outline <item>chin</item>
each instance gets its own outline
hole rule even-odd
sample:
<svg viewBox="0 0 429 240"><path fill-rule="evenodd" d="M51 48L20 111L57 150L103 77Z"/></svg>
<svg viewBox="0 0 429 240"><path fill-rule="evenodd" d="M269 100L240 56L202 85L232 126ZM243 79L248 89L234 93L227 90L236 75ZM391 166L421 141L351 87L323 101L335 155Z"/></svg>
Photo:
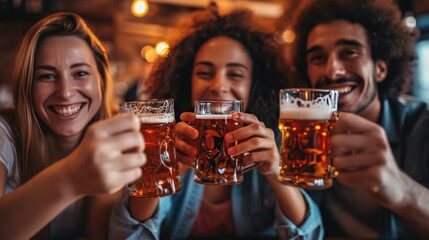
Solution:
<svg viewBox="0 0 429 240"><path fill-rule="evenodd" d="M67 137L72 137L79 136L83 133L83 129L64 129L60 130L61 129L55 131L55 133L59 136L69 138Z"/></svg>

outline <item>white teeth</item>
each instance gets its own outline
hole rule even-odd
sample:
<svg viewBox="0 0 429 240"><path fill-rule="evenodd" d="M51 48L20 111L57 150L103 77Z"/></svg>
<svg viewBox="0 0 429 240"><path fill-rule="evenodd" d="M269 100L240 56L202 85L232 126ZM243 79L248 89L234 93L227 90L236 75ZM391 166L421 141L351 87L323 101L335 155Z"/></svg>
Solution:
<svg viewBox="0 0 429 240"><path fill-rule="evenodd" d="M80 110L81 106L81 104L77 105L69 106L65 107L55 106L52 107L53 111L62 116L69 116L74 114Z"/></svg>
<svg viewBox="0 0 429 240"><path fill-rule="evenodd" d="M348 86L346 87L335 89L341 94L342 94L350 92L352 89L352 87Z"/></svg>

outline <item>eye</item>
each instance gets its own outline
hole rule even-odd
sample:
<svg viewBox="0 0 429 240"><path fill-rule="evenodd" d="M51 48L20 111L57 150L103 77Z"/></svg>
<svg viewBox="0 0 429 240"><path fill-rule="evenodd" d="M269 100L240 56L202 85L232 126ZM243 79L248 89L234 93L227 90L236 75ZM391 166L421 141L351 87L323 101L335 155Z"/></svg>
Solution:
<svg viewBox="0 0 429 240"><path fill-rule="evenodd" d="M53 74L39 74L41 75L37 75L35 79L41 81L52 81L56 79L56 76Z"/></svg>
<svg viewBox="0 0 429 240"><path fill-rule="evenodd" d="M359 56L359 52L361 52L357 49L353 48L346 48L348 49L344 49L341 53L341 56L346 59L351 59L355 58Z"/></svg>
<svg viewBox="0 0 429 240"><path fill-rule="evenodd" d="M213 77L213 73L211 71L207 71L202 70L198 71L197 70L196 75L200 78L205 79L209 79Z"/></svg>
<svg viewBox="0 0 429 240"><path fill-rule="evenodd" d="M89 73L85 71L78 71L73 75L77 78L82 78L88 75L89 75Z"/></svg>
<svg viewBox="0 0 429 240"><path fill-rule="evenodd" d="M307 62L315 65L319 65L324 63L325 61L326 63L326 55L321 53L316 53L318 54L310 54L308 57Z"/></svg>
<svg viewBox="0 0 429 240"><path fill-rule="evenodd" d="M238 79L236 80L241 79L244 77L244 74L240 72L235 71L233 72L228 72L228 77L234 79Z"/></svg>

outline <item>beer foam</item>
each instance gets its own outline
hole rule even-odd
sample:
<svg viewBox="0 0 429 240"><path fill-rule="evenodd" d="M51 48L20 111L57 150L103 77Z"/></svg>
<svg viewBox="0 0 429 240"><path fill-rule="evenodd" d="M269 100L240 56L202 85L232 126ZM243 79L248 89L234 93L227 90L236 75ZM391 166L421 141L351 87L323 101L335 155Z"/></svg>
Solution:
<svg viewBox="0 0 429 240"><path fill-rule="evenodd" d="M282 119L309 120L328 120L332 118L332 113L333 113L332 109L307 108L282 108L280 112L280 118Z"/></svg>
<svg viewBox="0 0 429 240"><path fill-rule="evenodd" d="M232 118L232 114L213 114L209 115L196 115L196 119L230 119Z"/></svg>
<svg viewBox="0 0 429 240"><path fill-rule="evenodd" d="M138 116L142 124L143 123L169 123L174 122L174 114L170 113L164 113L162 114L139 114Z"/></svg>
<svg viewBox="0 0 429 240"><path fill-rule="evenodd" d="M326 95L309 100L289 98L281 98L280 103L280 118L287 119L294 119L317 120L327 120L331 119L332 115L337 109L336 105L337 101L336 96Z"/></svg>
<svg viewBox="0 0 429 240"><path fill-rule="evenodd" d="M280 102L281 108L302 108L321 109L325 109L326 111L331 110L336 111L337 109L336 104L337 100L332 98L332 96L328 95L319 97L316 98L311 100L295 99L289 98L291 99L281 99Z"/></svg>

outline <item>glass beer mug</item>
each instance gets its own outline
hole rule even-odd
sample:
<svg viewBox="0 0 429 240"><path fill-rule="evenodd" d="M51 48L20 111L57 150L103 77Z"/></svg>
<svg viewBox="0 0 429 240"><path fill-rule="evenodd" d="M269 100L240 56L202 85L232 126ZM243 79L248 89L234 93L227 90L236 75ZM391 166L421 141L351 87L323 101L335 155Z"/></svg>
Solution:
<svg viewBox="0 0 429 240"><path fill-rule="evenodd" d="M231 156L227 153L227 149L238 144L238 142L228 143L224 141L224 135L237 129L243 127L243 123L232 120L232 112L242 112L243 105L241 100L225 100L223 101L195 101L195 110L196 118L195 127L199 133L199 138L195 143L198 150L198 154L196 159L194 168L195 172L194 179L197 183L208 184L218 184L225 185L242 183L243 179L243 173L260 165L252 163L245 165L243 163L243 156Z"/></svg>
<svg viewBox="0 0 429 240"><path fill-rule="evenodd" d="M281 164L280 168L279 181L284 184L311 189L322 189L331 187L333 182L331 177L335 177L337 173L332 165L330 139L330 131L337 118L337 113L338 91L334 90L314 89L282 89L280 92L280 113L279 128L282 134L281 153Z"/></svg>
<svg viewBox="0 0 429 240"><path fill-rule="evenodd" d="M174 146L174 128L175 124L174 107L174 103L173 99L167 99L163 100L149 100L143 101L127 102L120 104L120 112L131 112L137 115L141 122L141 126L140 130L145 140L145 153L147 157L147 163L142 168L142 176L132 183L128 185L128 192L130 197L140 197L145 198L166 196L178 192L182 187L178 170L178 163L176 159L176 154Z"/></svg>

